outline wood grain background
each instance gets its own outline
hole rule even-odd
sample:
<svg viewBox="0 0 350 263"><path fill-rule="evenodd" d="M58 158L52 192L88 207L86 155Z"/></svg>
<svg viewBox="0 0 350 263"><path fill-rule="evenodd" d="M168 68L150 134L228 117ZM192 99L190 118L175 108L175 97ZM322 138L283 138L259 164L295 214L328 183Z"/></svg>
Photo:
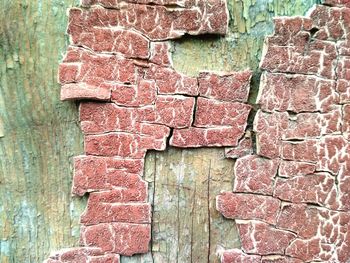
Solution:
<svg viewBox="0 0 350 263"><path fill-rule="evenodd" d="M82 135L78 125L77 104L59 101L59 87L56 82L57 68L68 44L68 38L65 32L67 24L66 9L79 4L77 0L2 0L0 4L0 227L0 263L41 262L54 250L79 244L79 216L85 207L86 198L73 198L70 193L72 174L72 157L83 152ZM223 159L223 149L208 149L188 150L171 149L162 153L148 153L145 176L150 183L150 197L155 207L154 212L152 253L133 258L122 257L122 263L140 262L218 262L215 253L218 244L227 248L238 247L239 243L233 221L223 219L215 210L215 195L222 190L230 190L232 186L234 161ZM231 19L229 34L224 38L210 36L186 37L173 43L173 56L175 68L184 73L194 75L201 70L241 70L249 67L255 71L251 101L254 102L259 78L258 66L264 37L273 31L272 17L278 15L302 15L318 0L228 0Z"/></svg>

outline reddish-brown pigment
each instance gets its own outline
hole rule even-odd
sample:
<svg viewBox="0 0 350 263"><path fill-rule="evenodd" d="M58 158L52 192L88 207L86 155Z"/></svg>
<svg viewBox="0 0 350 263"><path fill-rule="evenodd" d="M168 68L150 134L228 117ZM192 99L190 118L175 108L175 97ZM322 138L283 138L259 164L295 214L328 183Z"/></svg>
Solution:
<svg viewBox="0 0 350 263"><path fill-rule="evenodd" d="M85 155L75 157L73 193L80 196L90 192L87 208L81 218L81 247L63 250L53 254L46 262L50 263L71 262L85 263L119 262L119 255L131 255L148 251L151 234L152 211L147 199L147 184L142 179L146 150L165 150L167 145L184 148L203 147L226 147L227 158L238 158L235 165L235 180L233 191L220 194L217 198L217 209L227 218L236 220L242 248L222 251L221 260L226 263L243 262L297 263L314 261L331 262L348 262L350 258L350 55L350 2L346 0L326 0L324 5L315 6L308 17L275 18L275 34L267 38L261 66L263 72L257 103L260 107L255 117L253 131L246 131L251 106L247 103L252 73L248 71L219 73L203 72L196 77L188 77L173 69L168 40L181 37L185 34L225 34L228 26L228 14L225 0L83 0L84 9L74 8L69 11L69 31L71 42L59 71L59 81L62 85L61 100L84 100L80 105L80 123L85 136ZM255 135L256 146L251 138Z"/></svg>

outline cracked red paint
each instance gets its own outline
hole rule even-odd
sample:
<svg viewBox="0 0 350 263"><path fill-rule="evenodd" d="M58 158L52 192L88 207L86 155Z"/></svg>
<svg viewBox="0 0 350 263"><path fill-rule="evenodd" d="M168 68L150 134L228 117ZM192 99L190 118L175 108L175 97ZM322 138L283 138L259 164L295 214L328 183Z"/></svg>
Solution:
<svg viewBox="0 0 350 263"><path fill-rule="evenodd" d="M178 147L226 147L226 158L236 158L234 191L220 194L217 198L217 208L225 217L236 220L242 248L225 250L220 253L222 262L298 263L315 261L330 262L346 262L350 260L350 146L349 142L350 124L350 2L346 0L325 0L326 5L317 5L307 17L275 18L275 34L267 38L261 66L263 73L257 102L260 108L255 116L253 131L247 131L248 116L252 108L247 102L252 71L218 73L203 72L197 77L190 77L178 72L173 68L168 40L181 37L185 34L225 34L228 26L228 14L225 0L122 0L82 0L83 9L76 8L70 9L68 32L71 38L71 44L60 66L59 81L62 85L61 100L91 100L80 104L80 123L85 136L85 155L74 157L75 167L72 193L79 195L90 193L87 208L81 218L82 228L80 242L82 247L63 250L49 257L47 263L74 262L119 262L119 256L148 252L151 235L151 207L147 200L147 184L142 178L146 150L166 150L167 144Z"/></svg>
<svg viewBox="0 0 350 263"><path fill-rule="evenodd" d="M317 5L311 11L309 17L291 17L275 18L275 34L266 38L264 55L261 64L263 71L257 103L261 106L254 121L258 157L245 157L237 159L234 193L221 193L217 199L217 207L225 217L236 219L242 244L241 250L234 249L223 252L222 262L348 262L350 258L350 211L350 145L348 139L348 128L350 121L348 113L350 82L349 68L348 64L350 32L350 14L349 1L345 0L325 1L328 5ZM277 210L268 197L281 202ZM276 169L271 170L267 163L275 163ZM246 195L253 195L248 204ZM265 198L265 201L258 201L256 197Z"/></svg>

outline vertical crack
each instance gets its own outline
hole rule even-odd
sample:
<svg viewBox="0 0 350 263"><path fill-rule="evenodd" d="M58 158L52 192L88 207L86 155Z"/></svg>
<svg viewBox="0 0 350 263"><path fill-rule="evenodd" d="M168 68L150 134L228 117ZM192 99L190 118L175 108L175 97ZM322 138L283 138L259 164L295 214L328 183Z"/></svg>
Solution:
<svg viewBox="0 0 350 263"><path fill-rule="evenodd" d="M211 170L211 159L209 162L209 170L207 182L207 206L208 224L208 248L207 261L208 263L210 262L211 246L211 224L210 207L210 188Z"/></svg>
<svg viewBox="0 0 350 263"><path fill-rule="evenodd" d="M154 217L155 199L156 193L155 195L156 189L156 183L157 165L157 159L155 155L154 162L154 167L153 182L152 204L151 202L151 206L152 208L151 221L151 242L150 246L151 250L151 255L152 263L154 263L154 253L153 249L154 235Z"/></svg>
<svg viewBox="0 0 350 263"><path fill-rule="evenodd" d="M194 224L194 210L196 202L195 203L196 197L196 181L193 183L195 183L194 188L194 195L192 204L192 208L191 215L192 213L191 222L191 247L190 256L191 260L190 262L192 263L193 261L193 246L194 242L193 240L194 234L193 230Z"/></svg>
<svg viewBox="0 0 350 263"><path fill-rule="evenodd" d="M194 106L192 116L193 116L192 120L191 127L193 126L194 127L195 120L196 116L197 109L198 97L200 96L195 96L194 99ZM198 83L198 80L197 81Z"/></svg>
<svg viewBox="0 0 350 263"><path fill-rule="evenodd" d="M181 183L180 183L176 185L177 189L177 249L176 258L177 256L176 262L180 263L179 260L180 248L179 243L180 245L180 191ZM181 153L181 159L182 161L184 157L183 154L184 154L182 150ZM183 172L182 168L181 170L181 174Z"/></svg>

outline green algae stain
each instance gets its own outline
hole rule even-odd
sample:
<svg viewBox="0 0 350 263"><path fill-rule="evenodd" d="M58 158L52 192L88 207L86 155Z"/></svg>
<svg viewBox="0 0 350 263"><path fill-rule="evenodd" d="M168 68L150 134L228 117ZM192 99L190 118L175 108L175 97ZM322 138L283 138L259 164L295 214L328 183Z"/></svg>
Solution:
<svg viewBox="0 0 350 263"><path fill-rule="evenodd" d="M195 37L187 37L173 42L174 49L173 58L175 68L181 72L192 75L197 75L199 71L206 70L224 71L241 70L248 68L257 71L261 56L264 38L273 32L273 17L278 16L304 15L319 0L287 0L283 1L279 0L229 0L228 5L230 16L229 31L226 37L213 37L209 36Z"/></svg>

